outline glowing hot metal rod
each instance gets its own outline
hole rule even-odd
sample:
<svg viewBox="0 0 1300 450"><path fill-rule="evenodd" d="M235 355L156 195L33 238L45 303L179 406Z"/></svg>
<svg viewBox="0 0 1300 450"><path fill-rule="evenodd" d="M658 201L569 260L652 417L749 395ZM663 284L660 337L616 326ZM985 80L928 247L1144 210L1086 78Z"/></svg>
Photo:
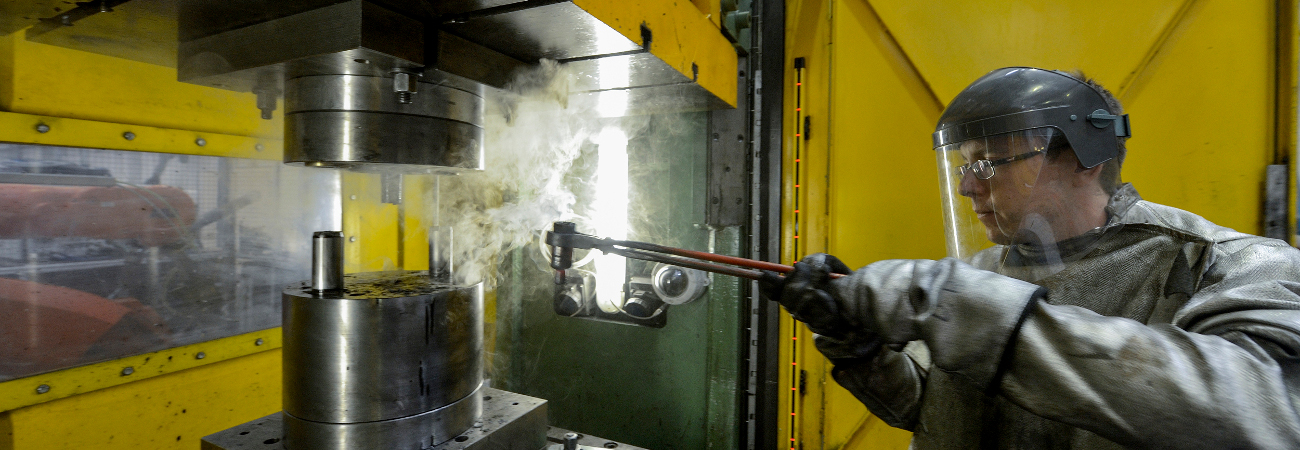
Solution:
<svg viewBox="0 0 1300 450"><path fill-rule="evenodd" d="M671 247L644 242L617 240L577 233L575 225L571 222L554 222L552 231L547 232L545 241L551 248L551 267L556 270L556 282L561 285L565 279L565 271L573 266L573 249L594 249L607 253L642 260L662 263L755 280L761 279L762 271L771 271L779 273L787 273L793 270L792 266L768 262ZM839 278L841 274L830 274L834 278Z"/></svg>

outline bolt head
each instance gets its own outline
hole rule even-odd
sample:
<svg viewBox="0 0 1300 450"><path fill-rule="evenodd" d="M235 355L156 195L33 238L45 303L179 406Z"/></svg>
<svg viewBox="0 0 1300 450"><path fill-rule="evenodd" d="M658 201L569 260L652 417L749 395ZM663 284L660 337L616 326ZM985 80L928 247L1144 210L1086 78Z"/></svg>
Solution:
<svg viewBox="0 0 1300 450"><path fill-rule="evenodd" d="M44 124L38 124L34 129L40 133L45 133L49 131L50 131L50 127L48 125Z"/></svg>
<svg viewBox="0 0 1300 450"><path fill-rule="evenodd" d="M258 346L264 345L264 340L261 338L259 338L255 340L255 345Z"/></svg>
<svg viewBox="0 0 1300 450"><path fill-rule="evenodd" d="M49 392L51 388L49 385L43 384L38 386L35 390L37 394L43 394Z"/></svg>
<svg viewBox="0 0 1300 450"><path fill-rule="evenodd" d="M205 352L199 351L195 356L196 359L202 359L206 358L206 356Z"/></svg>
<svg viewBox="0 0 1300 450"><path fill-rule="evenodd" d="M259 152L265 150L265 146L263 144L259 143L255 145L255 150Z"/></svg>
<svg viewBox="0 0 1300 450"><path fill-rule="evenodd" d="M195 140L195 144L199 146L205 146L207 142L206 141L206 140L202 138L198 138Z"/></svg>
<svg viewBox="0 0 1300 450"><path fill-rule="evenodd" d="M124 139L129 141L135 139L136 135L132 132L124 132L122 136Z"/></svg>
<svg viewBox="0 0 1300 450"><path fill-rule="evenodd" d="M416 76L410 73L402 72L395 72L393 75L393 88L394 92L403 93L401 92L415 93L417 90L417 83Z"/></svg>
<svg viewBox="0 0 1300 450"><path fill-rule="evenodd" d="M121 374L123 376L128 376L134 373L134 368L132 367L126 367L122 369Z"/></svg>

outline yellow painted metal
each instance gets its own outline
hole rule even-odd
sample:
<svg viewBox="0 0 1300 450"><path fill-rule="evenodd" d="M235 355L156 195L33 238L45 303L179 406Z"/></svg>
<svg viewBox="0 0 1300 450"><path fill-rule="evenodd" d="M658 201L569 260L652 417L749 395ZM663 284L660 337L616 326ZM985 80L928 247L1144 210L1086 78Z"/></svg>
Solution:
<svg viewBox="0 0 1300 450"><path fill-rule="evenodd" d="M650 52L688 78L694 77L697 83L731 106L736 105L737 85L737 55L733 45L722 35L718 27L690 2L667 0L638 0L620 1L596 0L573 0L576 5L638 44L642 44L642 25L653 32Z"/></svg>
<svg viewBox="0 0 1300 450"><path fill-rule="evenodd" d="M281 408L281 350L275 349L232 358L190 369L170 373L49 402L0 413L0 450L88 449L107 450L170 449L198 449L201 437L274 412Z"/></svg>
<svg viewBox="0 0 1300 450"><path fill-rule="evenodd" d="M345 237L345 273L401 269L401 256L399 252L399 206L382 202L382 192L381 175L373 173L344 172L342 176L343 211L343 233Z"/></svg>
<svg viewBox="0 0 1300 450"><path fill-rule="evenodd" d="M702 14L712 22L714 26L720 29L722 26L721 21L722 17L720 13L721 11L721 0L690 0Z"/></svg>
<svg viewBox="0 0 1300 450"><path fill-rule="evenodd" d="M1300 129L1300 115L1297 110L1300 109L1300 0L1279 0L1276 4L1277 27L1275 68L1276 72L1275 119L1275 141L1274 164L1287 164L1289 187L1287 233L1292 245L1300 244L1300 240L1296 239L1296 234L1300 232L1296 225L1298 196L1297 189L1298 178L1296 161L1297 149L1300 144L1300 135L1297 134Z"/></svg>
<svg viewBox="0 0 1300 450"><path fill-rule="evenodd" d="M1295 159L1296 43L1295 2L1200 0L1044 4L1022 0L911 2L904 0L791 0L787 2L787 54L783 260L789 261L822 248L856 267L884 258L936 258L944 255L934 159L929 136L945 102L976 77L1001 66L1026 65L1065 69L1080 68L1117 92L1132 117L1135 133L1123 173L1148 199L1190 210L1221 224L1252 233L1259 233L1265 164ZM808 369L807 388L780 411L781 440L777 448L826 449L906 448L910 433L885 426L824 374L803 328L783 320L782 339L798 338L802 345L782 345L781 359ZM793 58L805 57L803 98L795 98ZM811 140L798 142L794 135L802 131L801 114L811 118ZM782 377L783 390L798 384L795 370ZM787 421L792 408L802 419Z"/></svg>
<svg viewBox="0 0 1300 450"><path fill-rule="evenodd" d="M783 201L782 260L790 264L808 254L825 251L827 247L826 223L828 210L826 177L830 162L828 151L829 135L830 56L828 52L831 40L830 27L826 19L830 6L829 0L815 0L802 2L788 2L786 17L787 49L784 85L783 170L782 197ZM783 313L779 328L780 337L779 400L777 448L822 449L825 385L829 382L828 363L812 346L812 332Z"/></svg>
<svg viewBox="0 0 1300 450"><path fill-rule="evenodd" d="M0 38L0 87L0 110L29 114L230 135L281 140L283 123L280 113L272 120L261 120L254 94L240 93L177 82L176 69L26 41L21 31Z"/></svg>
<svg viewBox="0 0 1300 450"><path fill-rule="evenodd" d="M282 160L283 144L278 138L274 139L172 129L88 120L5 112L0 112L0 142L10 142L58 146L173 153L271 160ZM41 124L49 128L43 133L37 130ZM125 138L128 132L133 137L129 140ZM200 138L204 145L198 145Z"/></svg>
<svg viewBox="0 0 1300 450"><path fill-rule="evenodd" d="M923 3L900 0L875 0L870 2L942 102L946 102L977 77L999 67L1023 65L1061 69L1081 68L1108 85L1115 87L1137 66L1183 4L1182 0L1067 2L1037 2L1026 0L994 0L979 2L946 1Z"/></svg>
<svg viewBox="0 0 1300 450"><path fill-rule="evenodd" d="M1133 182L1146 199L1193 211L1219 224L1250 233L1262 233L1261 220L1262 189L1266 165L1272 162L1274 125L1273 1L1238 2L1222 0L1199 0L1145 71L1144 80L1134 83L1121 97L1133 119L1134 136L1129 143L1130 152L1123 171L1125 180Z"/></svg>
<svg viewBox="0 0 1300 450"><path fill-rule="evenodd" d="M833 45L831 49L832 67L830 179L829 249L853 268L882 259L901 258L942 258L945 252L938 184L930 134L943 108L938 102L869 4L858 1L836 0L832 12L833 42L851 45Z"/></svg>
<svg viewBox="0 0 1300 450"><path fill-rule="evenodd" d="M144 354L7 381L0 383L0 411L6 411L52 401L172 373L279 348L281 344L281 333L278 327ZM41 385L49 388L44 394L37 391ZM129 373L124 373L124 369L129 367ZM203 358L197 357L202 352Z"/></svg>

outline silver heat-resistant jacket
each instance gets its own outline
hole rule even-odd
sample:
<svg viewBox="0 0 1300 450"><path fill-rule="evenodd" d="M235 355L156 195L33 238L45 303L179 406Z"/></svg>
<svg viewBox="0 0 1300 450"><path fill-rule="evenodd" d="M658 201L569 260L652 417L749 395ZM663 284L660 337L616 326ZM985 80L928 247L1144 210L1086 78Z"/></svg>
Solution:
<svg viewBox="0 0 1300 450"><path fill-rule="evenodd" d="M1111 218L1106 226L1062 244L1057 267L1044 273L1032 248L997 246L978 255L972 265L1009 275L995 275L954 260L928 261L875 269L871 265L831 284L845 315L860 323L890 319L874 329L905 328L919 332L901 352L885 347L871 357L853 350L854 346L819 337L818 347L836 364L832 376L888 424L915 432L913 449L999 448L1032 449L1182 448L1205 449L1249 448L1300 449L1300 252L1283 242L1236 232L1184 211L1144 201L1127 183L1113 196L1107 208ZM885 292L908 292L894 305L878 298ZM940 298L927 305L918 297Z"/></svg>

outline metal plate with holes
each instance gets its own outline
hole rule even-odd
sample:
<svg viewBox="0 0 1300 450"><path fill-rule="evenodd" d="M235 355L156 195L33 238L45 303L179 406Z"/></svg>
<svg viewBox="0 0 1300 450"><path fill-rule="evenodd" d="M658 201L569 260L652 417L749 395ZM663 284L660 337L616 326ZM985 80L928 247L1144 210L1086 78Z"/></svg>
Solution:
<svg viewBox="0 0 1300 450"><path fill-rule="evenodd" d="M485 390L482 416L468 431L447 441L425 449L393 449L398 450L479 450L514 449L542 449L547 447L547 400L489 388ZM284 427L282 413L277 413L203 437L201 450L277 450L283 448L282 439ZM622 449L637 449L617 444Z"/></svg>
<svg viewBox="0 0 1300 450"><path fill-rule="evenodd" d="M599 450L608 449L631 450L647 450L647 449L626 444L594 436L579 433L577 450ZM547 437L548 445L545 450L563 450L563 438L565 434L573 431L555 427L550 427L547 433Z"/></svg>

